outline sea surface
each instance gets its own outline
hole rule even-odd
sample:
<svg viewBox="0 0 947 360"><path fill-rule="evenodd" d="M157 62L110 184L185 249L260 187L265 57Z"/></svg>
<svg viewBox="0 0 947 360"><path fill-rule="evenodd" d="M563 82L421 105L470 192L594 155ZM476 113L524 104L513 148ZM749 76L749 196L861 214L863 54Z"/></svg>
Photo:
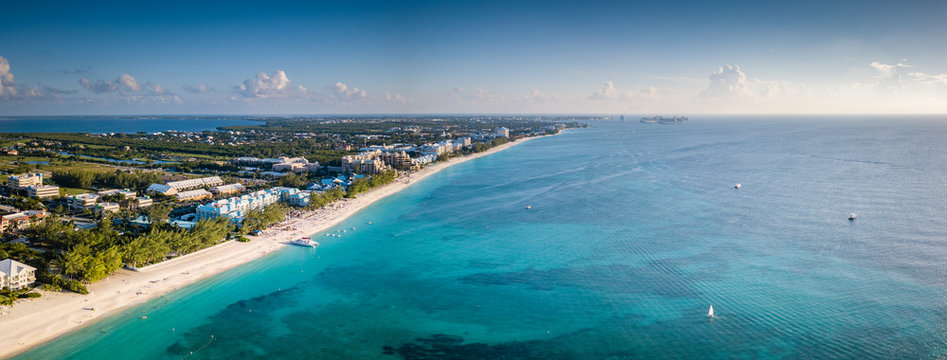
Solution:
<svg viewBox="0 0 947 360"><path fill-rule="evenodd" d="M81 117L0 117L0 133L112 133L162 132L167 130L184 131L195 131L214 130L221 126L260 125L260 121L254 121L244 117L230 117L172 116L168 117L156 116L85 116Z"/></svg>
<svg viewBox="0 0 947 360"><path fill-rule="evenodd" d="M16 359L735 359L936 359L947 355L947 119L934 117L714 117L672 125L593 121L592 127L527 142L509 150L454 166L368 208L330 231L342 237L318 235L319 249L292 247L116 315L22 355ZM717 318L705 316L713 304Z"/></svg>

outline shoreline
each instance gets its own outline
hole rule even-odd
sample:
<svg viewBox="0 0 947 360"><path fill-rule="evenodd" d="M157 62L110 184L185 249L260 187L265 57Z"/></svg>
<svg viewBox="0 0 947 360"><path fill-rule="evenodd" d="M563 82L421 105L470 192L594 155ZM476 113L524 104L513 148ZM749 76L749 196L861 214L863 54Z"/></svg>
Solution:
<svg viewBox="0 0 947 360"><path fill-rule="evenodd" d="M0 349L0 358L12 357L130 307L137 305L257 259L290 245L289 241L304 236L311 236L335 226L377 201L404 189L451 166L502 151L530 140L556 135L546 135L519 139L482 152L454 158L442 163L435 163L409 175L396 178L393 182L361 194L352 199L341 199L321 209L306 211L301 216L285 220L262 231L261 235L248 236L252 241L244 243L231 240L196 252L145 267L136 271L120 269L105 279L88 286L89 295L38 290L44 296L17 304L11 308L0 309Z"/></svg>

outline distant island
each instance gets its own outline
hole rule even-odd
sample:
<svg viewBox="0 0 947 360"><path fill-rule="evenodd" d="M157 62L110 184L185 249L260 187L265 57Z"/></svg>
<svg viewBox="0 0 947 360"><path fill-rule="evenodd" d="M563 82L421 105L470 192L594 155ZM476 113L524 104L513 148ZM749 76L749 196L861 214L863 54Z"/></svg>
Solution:
<svg viewBox="0 0 947 360"><path fill-rule="evenodd" d="M651 117L642 117L639 122L646 123L681 123L688 120L688 118L684 116L678 116L676 115L672 117L655 116Z"/></svg>

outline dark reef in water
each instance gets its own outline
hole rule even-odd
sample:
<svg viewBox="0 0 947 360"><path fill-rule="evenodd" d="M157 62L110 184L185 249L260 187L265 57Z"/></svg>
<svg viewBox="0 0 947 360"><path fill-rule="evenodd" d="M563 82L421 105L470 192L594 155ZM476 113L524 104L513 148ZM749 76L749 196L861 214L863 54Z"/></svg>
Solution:
<svg viewBox="0 0 947 360"><path fill-rule="evenodd" d="M383 347L383 353L387 355L398 355L407 360L449 359L454 360L497 359L509 360L516 359L573 359L574 355L562 352L550 346L550 342L537 340L529 341L517 341L492 345L481 343L463 343L463 338L459 336L440 334L435 334L429 337L415 339L415 342L403 344L396 349L389 346Z"/></svg>

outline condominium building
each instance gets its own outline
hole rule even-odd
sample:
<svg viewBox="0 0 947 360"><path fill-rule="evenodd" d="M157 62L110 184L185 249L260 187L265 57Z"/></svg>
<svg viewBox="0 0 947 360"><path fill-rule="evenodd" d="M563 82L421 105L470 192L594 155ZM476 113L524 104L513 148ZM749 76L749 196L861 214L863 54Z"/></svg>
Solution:
<svg viewBox="0 0 947 360"><path fill-rule="evenodd" d="M219 200L198 206L196 210L196 214L199 219L213 219L222 216L227 216L234 222L241 222L247 211L264 207L277 202L280 198L280 194L270 189L257 191L237 197Z"/></svg>
<svg viewBox="0 0 947 360"><path fill-rule="evenodd" d="M179 191L204 187L209 187L216 186L224 184L223 180L217 176L209 177L170 182L166 183L166 185Z"/></svg>
<svg viewBox="0 0 947 360"><path fill-rule="evenodd" d="M38 186L31 186L27 188L27 192L29 197L41 199L52 198L60 196L60 187L53 185L40 185Z"/></svg>
<svg viewBox="0 0 947 360"><path fill-rule="evenodd" d="M404 166L411 166L411 157L404 151L399 152L388 152L382 153L379 157L384 163L388 165L396 168L400 168Z"/></svg>
<svg viewBox="0 0 947 360"><path fill-rule="evenodd" d="M35 281L35 272L36 268L30 266L11 259L7 259L0 261L0 288L7 287L12 290L18 290L31 286Z"/></svg>
<svg viewBox="0 0 947 360"><path fill-rule="evenodd" d="M508 128L503 127L500 127L496 128L495 133L497 137L505 137L509 138L510 136L510 132Z"/></svg>
<svg viewBox="0 0 947 360"><path fill-rule="evenodd" d="M128 189L112 189L108 190L102 190L97 192L98 195L103 196L116 195L120 195L127 199L134 199L138 196L136 192Z"/></svg>
<svg viewBox="0 0 947 360"><path fill-rule="evenodd" d="M366 174L375 174L383 172L390 169L380 157L383 151L377 150L372 151L365 151L355 155L347 155L342 157L342 172L348 172Z"/></svg>
<svg viewBox="0 0 947 360"><path fill-rule="evenodd" d="M139 209L149 207L153 205L153 199L147 196L141 196L136 199L136 204Z"/></svg>
<svg viewBox="0 0 947 360"><path fill-rule="evenodd" d="M18 189L24 189L30 186L41 186L43 182L43 173L28 173L26 174L9 176L8 181L10 187Z"/></svg>

